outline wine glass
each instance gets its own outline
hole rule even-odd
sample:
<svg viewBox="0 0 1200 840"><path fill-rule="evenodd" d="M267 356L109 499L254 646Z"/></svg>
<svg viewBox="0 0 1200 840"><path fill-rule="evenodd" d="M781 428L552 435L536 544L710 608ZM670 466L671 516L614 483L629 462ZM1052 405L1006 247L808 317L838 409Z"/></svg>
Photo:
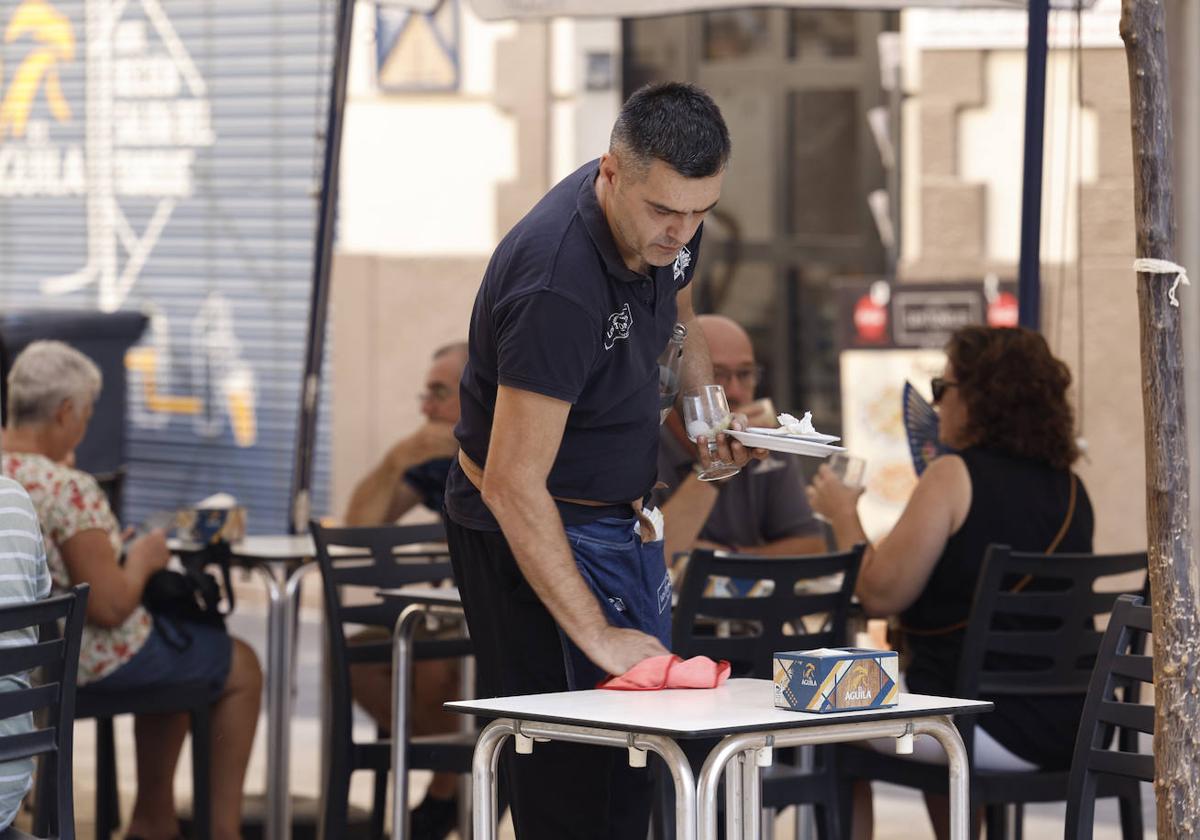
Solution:
<svg viewBox="0 0 1200 840"><path fill-rule="evenodd" d="M706 438L710 461L709 467L698 474L699 479L705 481L715 481L733 476L740 471L740 466L720 460L717 439L718 434L729 429L732 422L732 417L723 388L718 385L708 385L685 392L682 398L683 417L688 438L694 442L700 437Z"/></svg>

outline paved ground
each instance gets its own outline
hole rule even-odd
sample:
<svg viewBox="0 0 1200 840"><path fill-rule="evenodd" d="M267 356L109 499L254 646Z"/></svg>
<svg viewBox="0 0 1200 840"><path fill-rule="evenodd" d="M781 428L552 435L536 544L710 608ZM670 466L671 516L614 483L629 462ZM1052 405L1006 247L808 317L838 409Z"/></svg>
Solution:
<svg viewBox="0 0 1200 840"><path fill-rule="evenodd" d="M318 675L320 642L319 611L307 607L302 617L301 642L298 646L298 681L295 711L292 723L293 742L292 751L291 789L296 796L316 797L319 785ZM932 837L920 796L903 789L880 785L876 789L876 840L921 840ZM76 724L75 765L75 794L78 835L85 838L93 836L94 768L94 726L88 721ZM254 597L239 598L238 613L230 629L253 645L265 662L265 613ZM1030 840L1057 840L1063 836L1063 806L1036 806L1027 810L1024 836ZM118 720L117 735L122 805L130 808L135 785L131 718ZM248 793L262 793L265 768L265 721L261 718L247 784ZM1114 804L1100 803L1095 840L1119 840ZM365 809L370 803L369 774L357 774L351 799ZM191 800L186 749L176 783L179 802ZM782 840L795 838L793 811L779 815L776 837ZM418 802L427 783L427 774L413 773L412 800ZM1154 808L1147 785L1145 812L1148 823L1153 823ZM506 828L501 837L512 838L511 826ZM364 737L372 730L364 719ZM1156 836L1151 827L1146 837Z"/></svg>

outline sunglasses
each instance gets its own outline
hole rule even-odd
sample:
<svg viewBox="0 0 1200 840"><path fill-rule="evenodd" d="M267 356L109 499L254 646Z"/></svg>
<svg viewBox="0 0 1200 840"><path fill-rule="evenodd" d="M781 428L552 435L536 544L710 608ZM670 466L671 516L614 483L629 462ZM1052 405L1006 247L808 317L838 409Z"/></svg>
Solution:
<svg viewBox="0 0 1200 840"><path fill-rule="evenodd" d="M947 389L953 387L957 387L959 383L948 380L943 377L934 377L931 381L931 390L934 404L939 403L943 397Z"/></svg>

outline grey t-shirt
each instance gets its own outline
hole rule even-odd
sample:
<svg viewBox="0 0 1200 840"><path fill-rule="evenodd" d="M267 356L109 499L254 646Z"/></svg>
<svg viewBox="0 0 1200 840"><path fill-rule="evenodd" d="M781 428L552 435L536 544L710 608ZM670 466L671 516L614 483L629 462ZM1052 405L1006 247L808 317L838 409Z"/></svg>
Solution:
<svg viewBox="0 0 1200 840"><path fill-rule="evenodd" d="M29 602L48 597L51 583L40 527L31 501L22 486L7 477L0 477L0 606ZM23 798L30 788L33 769L33 758L0 763L0 830L7 828L16 816ZM38 641L36 627L0 633L0 647L14 647L34 644ZM33 722L31 713L0 720L0 735L12 735L33 731ZM28 673L0 676L0 692L29 687Z"/></svg>
<svg viewBox="0 0 1200 840"><path fill-rule="evenodd" d="M822 530L809 505L805 493L805 478L797 456L771 452L766 459L752 462L738 474L722 482L717 500L699 537L722 545L752 547L789 537L819 535ZM695 456L694 448L681 443L665 425L661 430L658 463L658 480L667 486L655 491L655 504L662 505L691 472Z"/></svg>

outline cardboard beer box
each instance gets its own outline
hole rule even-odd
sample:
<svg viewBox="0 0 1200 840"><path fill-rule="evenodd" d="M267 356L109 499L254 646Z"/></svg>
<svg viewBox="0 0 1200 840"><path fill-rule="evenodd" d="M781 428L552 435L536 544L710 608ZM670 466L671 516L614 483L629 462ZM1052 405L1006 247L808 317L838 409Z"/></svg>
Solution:
<svg viewBox="0 0 1200 840"><path fill-rule="evenodd" d="M774 655L774 695L776 707L789 710L820 713L895 706L898 701L898 657L895 652L856 648L826 649L802 651L778 652Z"/></svg>

